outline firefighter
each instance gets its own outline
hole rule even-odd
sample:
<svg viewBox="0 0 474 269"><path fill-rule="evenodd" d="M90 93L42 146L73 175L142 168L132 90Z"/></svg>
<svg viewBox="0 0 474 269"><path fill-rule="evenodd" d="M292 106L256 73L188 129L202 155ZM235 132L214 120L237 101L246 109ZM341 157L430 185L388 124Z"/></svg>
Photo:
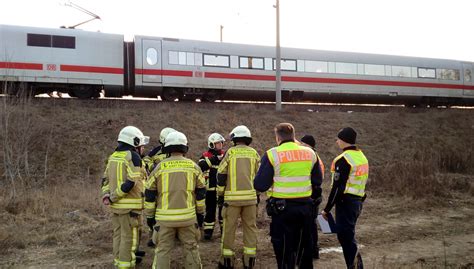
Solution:
<svg viewBox="0 0 474 269"><path fill-rule="evenodd" d="M218 203L223 205L222 216L223 214L223 232L221 240L221 257L219 263L219 268L234 268L234 248L235 234L239 217L240 217L243 229L243 245L244 243L243 258L244 268L254 268L256 260L257 230L256 223L257 195L252 182L259 166L259 156L255 149L249 146L252 141L250 130L245 126L241 125L234 128L230 134L230 139L235 145L228 149L218 168L218 181L217 183Z"/></svg>
<svg viewBox="0 0 474 269"><path fill-rule="evenodd" d="M166 158L166 154L163 152L163 148L165 143L165 139L168 134L176 131L175 129L168 127L166 127L161 130L159 138L159 145L154 148L149 152L147 156L143 157L146 164L147 170L150 173L159 162Z"/></svg>
<svg viewBox="0 0 474 269"><path fill-rule="evenodd" d="M206 189L202 172L198 165L184 156L188 149L188 142L186 136L179 132L171 132L166 138L163 150L170 156L159 163L152 172L146 184L145 197L145 212L147 219L147 223L154 231L153 237L159 241L155 250L153 268L170 268L170 254L176 237L183 243L185 257L185 268L202 268L198 247L198 241L200 237L199 226L201 226L204 219Z"/></svg>
<svg viewBox="0 0 474 269"><path fill-rule="evenodd" d="M321 213L323 217L327 219L327 215L335 204L336 210L336 228L338 240L342 247L347 268L363 268L363 264L361 256L358 251L357 242L355 238L355 226L362 209L362 202L366 199L365 188L369 173L369 167L368 160L360 149L355 145L357 134L354 129L348 127L341 129L337 136L336 143L343 152L333 160L331 167L331 178L332 182L331 191L325 208Z"/></svg>
<svg viewBox="0 0 474 269"><path fill-rule="evenodd" d="M144 251L138 252L139 230L143 205L143 185L145 173L141 158L138 149L149 143L149 137L145 136L139 129L133 126L126 126L120 132L118 138L118 145L114 152L108 159L102 183L102 202L109 207L112 214L113 236L113 245L114 265L118 268L134 268L136 264L141 261L141 257L137 257L136 254L144 255Z"/></svg>
<svg viewBox="0 0 474 269"><path fill-rule="evenodd" d="M318 200L313 200L313 223L314 225L312 229L311 229L314 247L313 250L313 259L318 259L320 258L319 251L318 232L317 227L316 221L317 223L317 217L319 213L319 206L322 201L322 196L320 196ZM316 150L316 142L313 136L311 135L304 135L300 140L301 144L304 146L310 147L315 153L321 170L322 178L324 178L324 165Z"/></svg>
<svg viewBox="0 0 474 269"><path fill-rule="evenodd" d="M168 127L166 127L161 130L159 138L159 145L152 149L143 159L144 160L147 173L150 174L156 165L161 161L167 157L167 156L168 155L163 152L163 148L165 143L165 139L168 134L176 131L175 129ZM149 239L147 243L147 246L154 248L156 246L152 239L153 232L150 228L149 233Z"/></svg>
<svg viewBox="0 0 474 269"><path fill-rule="evenodd" d="M276 141L278 146L268 150L262 158L260 168L254 181L254 186L257 191L262 192L267 191L267 213L272 219L270 226L270 235L279 268L289 269L298 268L313 268L312 260L313 246L311 235L311 230L314 226L312 209L314 200L320 199L322 177L316 154L310 148L296 144L295 138L295 129L291 123L280 123L274 127Z"/></svg>
<svg viewBox="0 0 474 269"><path fill-rule="evenodd" d="M212 237L216 218L217 196L216 188L217 186L217 169L224 154L223 146L225 141L224 137L218 133L212 133L208 138L208 150L203 153L200 158L198 164L203 172L205 172L206 184L207 189L206 196L206 212L204 220L204 239L209 241ZM222 206L218 206L218 218L222 233Z"/></svg>

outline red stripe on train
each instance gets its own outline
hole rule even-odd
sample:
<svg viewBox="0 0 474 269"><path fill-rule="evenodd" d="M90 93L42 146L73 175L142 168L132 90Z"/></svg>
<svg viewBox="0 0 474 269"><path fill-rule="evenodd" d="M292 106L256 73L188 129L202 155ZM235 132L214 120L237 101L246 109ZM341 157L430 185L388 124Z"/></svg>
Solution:
<svg viewBox="0 0 474 269"><path fill-rule="evenodd" d="M146 75L154 75L173 76L178 76L189 77L193 77L193 73L192 71L174 70L151 69L135 69L135 73L137 74Z"/></svg>
<svg viewBox="0 0 474 269"><path fill-rule="evenodd" d="M96 73L117 74L123 74L124 72L123 68L107 67L89 66L69 65L60 65L60 71L73 72L79 72Z"/></svg>
<svg viewBox="0 0 474 269"><path fill-rule="evenodd" d="M43 70L43 64L34 63L30 63L12 62L0 62L0 68L5 69L13 69L32 70Z"/></svg>

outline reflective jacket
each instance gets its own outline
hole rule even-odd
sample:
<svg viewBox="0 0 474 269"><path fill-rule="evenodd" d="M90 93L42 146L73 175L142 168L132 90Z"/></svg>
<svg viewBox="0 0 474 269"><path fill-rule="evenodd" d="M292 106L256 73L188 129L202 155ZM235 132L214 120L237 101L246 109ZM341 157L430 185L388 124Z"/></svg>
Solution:
<svg viewBox="0 0 474 269"><path fill-rule="evenodd" d="M271 164L274 169L274 182L267 194L270 197L286 199L303 198L310 197L312 193L311 174L314 164L318 161L315 153L311 148L299 145L294 142L286 142L267 151L267 155Z"/></svg>
<svg viewBox="0 0 474 269"><path fill-rule="evenodd" d="M131 149L131 146L121 145L116 150L108 159L106 168L104 174L102 185L102 194L109 196L111 201L110 208L112 213L121 214L125 214L134 211L138 213L143 209L143 200L144 182L146 175L139 154Z"/></svg>
<svg viewBox="0 0 474 269"><path fill-rule="evenodd" d="M171 156L160 162L152 172L146 184L146 190L145 213L148 218L154 215L159 224L170 227L184 227L196 223L196 213L204 214L205 208L205 185L203 175L200 168L191 160L182 156Z"/></svg>
<svg viewBox="0 0 474 269"><path fill-rule="evenodd" d="M224 202L230 205L243 206L256 204L257 199L256 192L253 186L253 180L258 170L260 162L260 157L256 150L246 145L236 145L227 151L218 168L218 181L217 192L218 196L224 196Z"/></svg>
<svg viewBox="0 0 474 269"><path fill-rule="evenodd" d="M365 186L368 178L369 172L369 166L368 161L364 154L360 150L354 149L346 150L341 154L334 159L331 168L331 174L332 184L334 183L335 167L336 162L343 157L351 167L344 191L346 193L362 197L365 195Z"/></svg>

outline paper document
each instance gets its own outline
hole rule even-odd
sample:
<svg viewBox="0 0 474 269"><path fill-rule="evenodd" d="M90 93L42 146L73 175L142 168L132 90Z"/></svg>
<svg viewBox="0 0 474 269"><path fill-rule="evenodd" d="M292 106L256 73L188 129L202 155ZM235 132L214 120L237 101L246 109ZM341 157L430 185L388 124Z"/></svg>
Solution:
<svg viewBox="0 0 474 269"><path fill-rule="evenodd" d="M328 218L327 222L320 213L317 217L317 219L318 223L321 230L324 234L336 233L335 224L335 222L331 213L326 214Z"/></svg>

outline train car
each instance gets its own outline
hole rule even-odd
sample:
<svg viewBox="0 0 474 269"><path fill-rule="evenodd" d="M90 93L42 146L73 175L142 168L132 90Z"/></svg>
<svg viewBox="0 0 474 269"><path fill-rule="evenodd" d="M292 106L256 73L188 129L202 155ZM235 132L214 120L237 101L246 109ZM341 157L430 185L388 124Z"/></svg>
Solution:
<svg viewBox="0 0 474 269"><path fill-rule="evenodd" d="M284 101L301 102L310 101L327 102L380 103L418 105L462 105L474 103L473 63L450 60L382 55L286 48L282 48L282 96ZM134 42L135 83L134 96L152 96L161 95L163 100L187 99L200 98L205 101L212 101L216 99L239 100L260 100L273 101L275 97L275 48L271 47L140 36L136 36Z"/></svg>
<svg viewBox="0 0 474 269"><path fill-rule="evenodd" d="M89 98L98 97L101 90L120 92L124 84L124 35L109 34L72 29L51 29L31 27L0 25L0 81L12 83L11 91L15 92L24 85L35 94L56 91L66 92L73 96L81 98Z"/></svg>

